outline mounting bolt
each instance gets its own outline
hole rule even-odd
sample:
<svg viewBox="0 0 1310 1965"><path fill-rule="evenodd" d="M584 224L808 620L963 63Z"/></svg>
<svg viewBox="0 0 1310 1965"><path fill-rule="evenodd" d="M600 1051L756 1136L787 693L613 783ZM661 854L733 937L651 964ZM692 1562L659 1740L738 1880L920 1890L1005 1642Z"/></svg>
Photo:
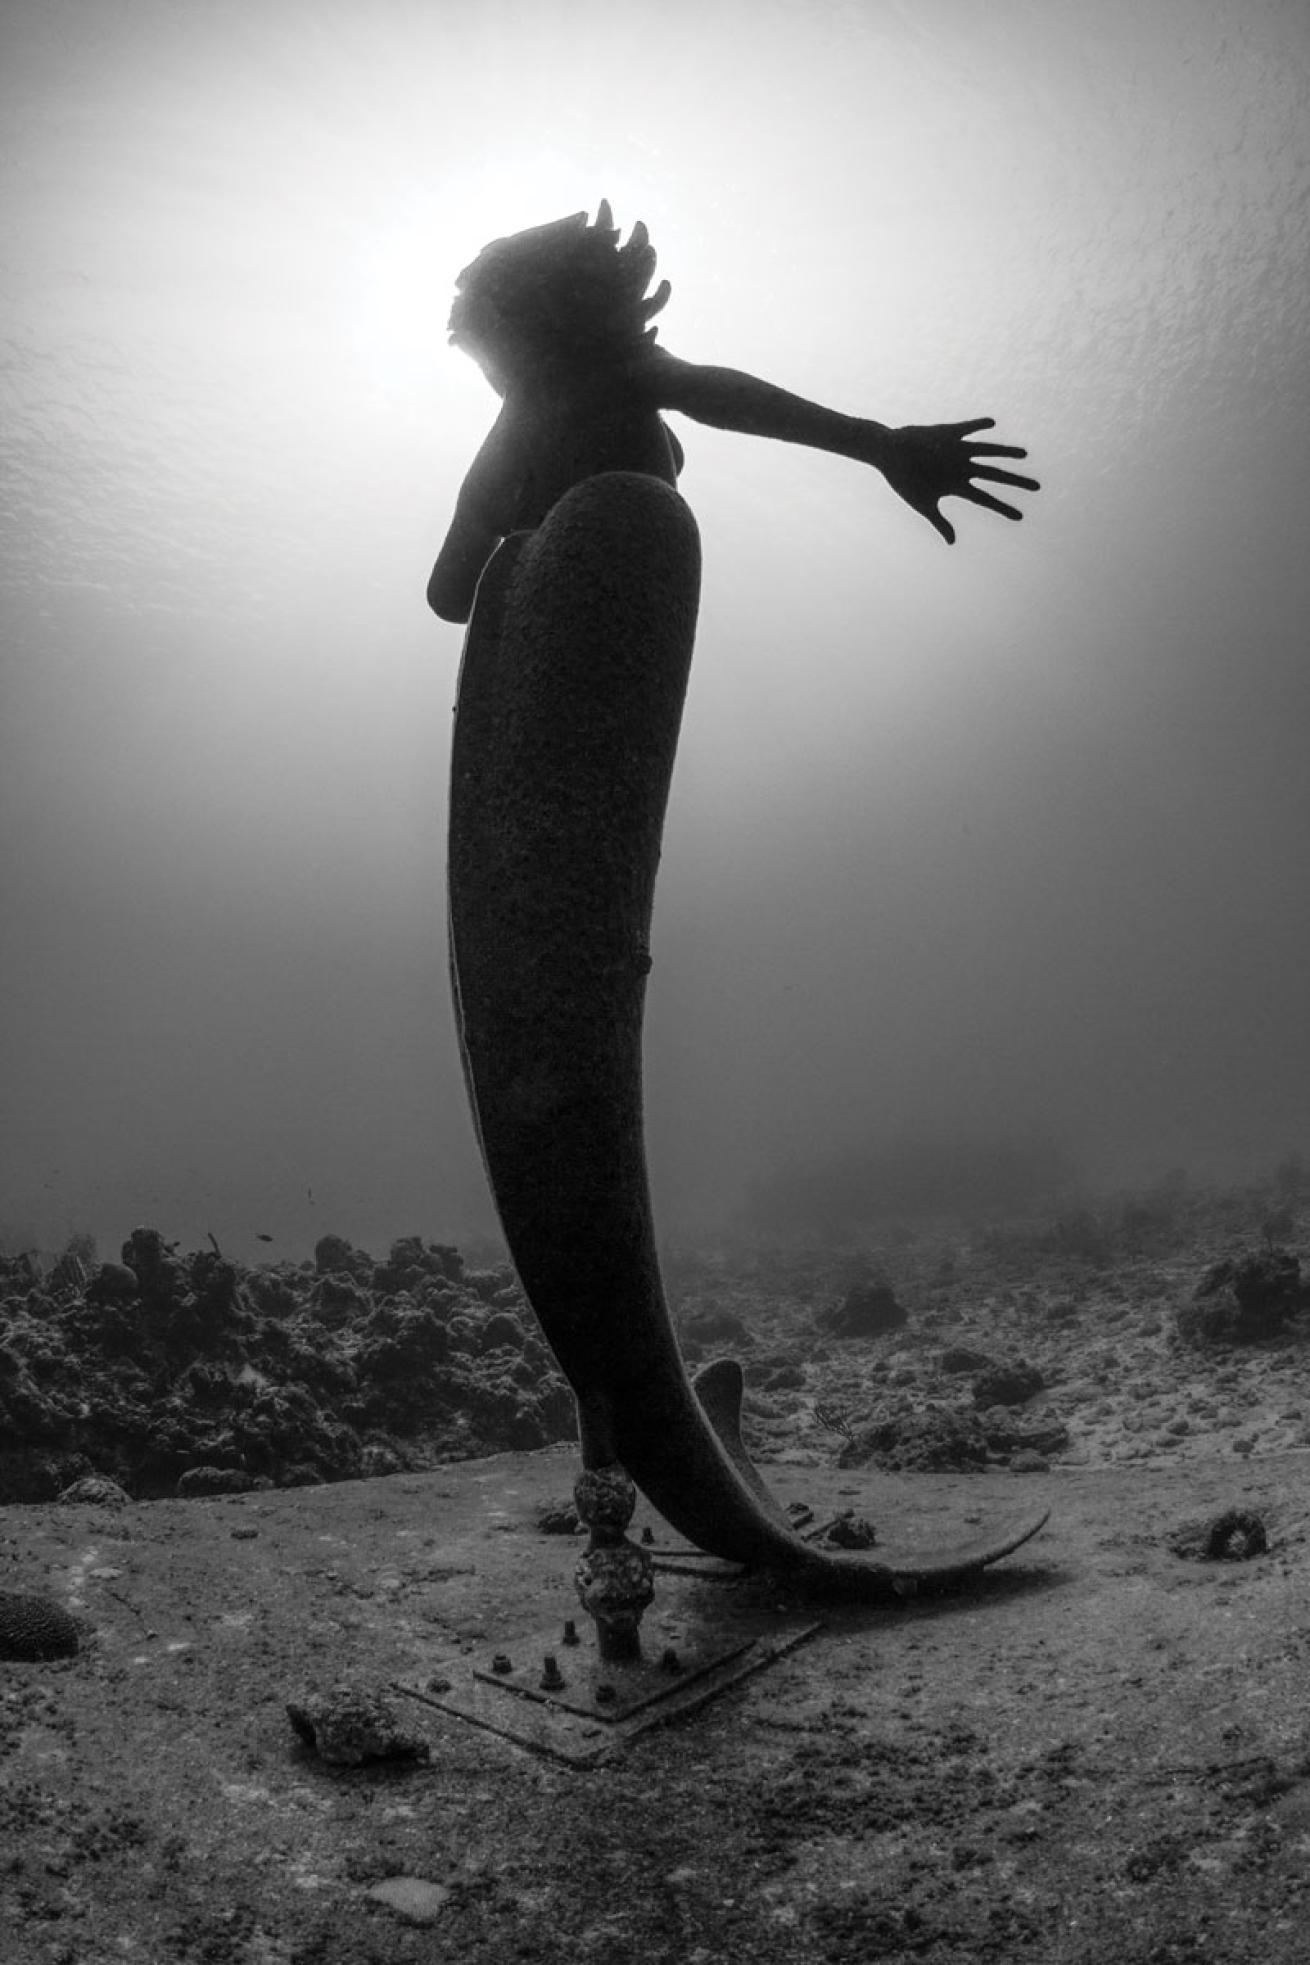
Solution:
<svg viewBox="0 0 1310 1965"><path fill-rule="evenodd" d="M493 1656L491 1667L493 1673L504 1676L512 1673L513 1669L512 1661L508 1655L503 1653L498 1653Z"/></svg>
<svg viewBox="0 0 1310 1965"><path fill-rule="evenodd" d="M653 1528L648 1524L643 1526L641 1533L641 1542L646 1545L653 1545L655 1540Z"/></svg>
<svg viewBox="0 0 1310 1965"><path fill-rule="evenodd" d="M670 1646L663 1650L660 1660L660 1668L670 1674L680 1674L684 1668L675 1648Z"/></svg>
<svg viewBox="0 0 1310 1965"><path fill-rule="evenodd" d="M567 1619L564 1624L562 1641L567 1646L576 1646L580 1643L575 1620Z"/></svg>
<svg viewBox="0 0 1310 1965"><path fill-rule="evenodd" d="M598 1685L595 1690L595 1699L598 1704L609 1704L614 1702L617 1696L615 1688L612 1684L605 1682Z"/></svg>
<svg viewBox="0 0 1310 1965"><path fill-rule="evenodd" d="M554 1654L545 1654L540 1687L544 1690L554 1691L563 1689L566 1684Z"/></svg>

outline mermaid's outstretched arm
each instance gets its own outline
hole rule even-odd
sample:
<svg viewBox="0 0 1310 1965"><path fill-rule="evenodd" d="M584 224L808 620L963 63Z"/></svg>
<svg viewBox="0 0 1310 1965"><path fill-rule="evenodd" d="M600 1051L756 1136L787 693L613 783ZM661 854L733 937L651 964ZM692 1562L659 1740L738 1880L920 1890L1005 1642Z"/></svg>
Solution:
<svg viewBox="0 0 1310 1965"><path fill-rule="evenodd" d="M995 427L992 418L978 418L963 423L893 428L836 412L740 371L684 362L662 350L652 350L643 368L643 379L660 408L677 410L711 426L821 449L868 464L881 471L893 490L952 544L955 530L937 508L942 497L957 496L1015 520L1023 514L979 487L975 479L1031 491L1039 488L1038 482L977 460L1026 457L1021 447L975 441L975 433Z"/></svg>

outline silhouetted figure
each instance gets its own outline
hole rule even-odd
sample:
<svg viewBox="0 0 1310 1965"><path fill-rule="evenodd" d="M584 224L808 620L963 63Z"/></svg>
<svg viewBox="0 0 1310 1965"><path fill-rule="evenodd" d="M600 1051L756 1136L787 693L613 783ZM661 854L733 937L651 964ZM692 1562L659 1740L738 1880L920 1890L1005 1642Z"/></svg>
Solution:
<svg viewBox="0 0 1310 1965"><path fill-rule="evenodd" d="M475 359L505 404L466 478L428 587L428 603L443 620L466 622L481 571L501 537L538 526L566 490L597 473L628 469L676 484L683 452L659 412L673 409L714 427L831 451L880 470L893 490L952 544L955 530L938 508L951 495L1017 520L1023 515L977 481L1033 491L1038 482L979 460L1026 457L1023 448L976 440L994 419L895 428L830 410L737 370L687 363L656 346L651 319L669 300L667 280L646 297L657 257L640 222L622 248L604 200L592 226L583 212L491 243L461 275L449 325L451 341Z"/></svg>
<svg viewBox="0 0 1310 1965"><path fill-rule="evenodd" d="M656 258L640 225L621 250L604 204L593 228L582 214L494 243L463 273L450 327L504 397L503 412L469 473L428 589L436 613L468 626L451 751L448 904L456 1024L478 1138L507 1244L529 1301L577 1400L586 1485L578 1504L594 1535L577 1577L584 1604L628 1656L649 1589L638 1550L624 1541L631 1479L678 1532L713 1555L783 1571L802 1587L871 1599L968 1574L1023 1544L1046 1517L1027 1515L935 1549L903 1551L895 1560L816 1549L802 1539L751 1465L740 1435L741 1368L723 1359L689 1382L665 1301L649 1197L642 1120L642 1022L661 835L696 627L701 559L696 521L675 486L682 455L659 412L674 407L715 425L827 448L871 463L950 540L937 501L949 493L1019 516L972 482L1031 483L977 463L976 423L897 432L836 414L734 371L692 366L655 349L649 321L668 299L667 283L646 297Z"/></svg>

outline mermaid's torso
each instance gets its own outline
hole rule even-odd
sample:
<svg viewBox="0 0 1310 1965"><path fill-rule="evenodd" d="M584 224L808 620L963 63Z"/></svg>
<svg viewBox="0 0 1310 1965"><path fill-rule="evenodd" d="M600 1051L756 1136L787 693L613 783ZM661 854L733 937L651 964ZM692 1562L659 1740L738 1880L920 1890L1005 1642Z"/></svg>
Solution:
<svg viewBox="0 0 1310 1965"><path fill-rule="evenodd" d="M682 462L681 448L628 372L508 391L501 411L466 479L466 492L483 519L501 535L538 526L564 493L587 478L609 471L635 471L674 485Z"/></svg>

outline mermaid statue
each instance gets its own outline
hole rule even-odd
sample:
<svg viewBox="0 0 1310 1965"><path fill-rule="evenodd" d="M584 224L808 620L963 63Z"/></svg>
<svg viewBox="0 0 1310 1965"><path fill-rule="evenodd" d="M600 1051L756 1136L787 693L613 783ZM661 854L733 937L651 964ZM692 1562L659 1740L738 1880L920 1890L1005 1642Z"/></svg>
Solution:
<svg viewBox="0 0 1310 1965"><path fill-rule="evenodd" d="M652 320L670 298L667 280L650 290L657 257L640 222L623 245L604 202L593 224L584 212L492 242L459 276L449 339L474 357L503 405L463 484L428 586L428 603L443 620L467 623L452 745L448 885L452 986L466 1082L491 1190L522 1286L577 1400L584 1475L593 1509L612 1522L614 1489L631 1480L673 1527L702 1551L781 1574L807 1593L871 1599L971 1573L1027 1541L1046 1515L1000 1525L949 1546L876 1559L816 1547L799 1536L749 1460L740 1435L741 1367L726 1359L688 1380L665 1302L652 1220L642 1126L641 1040L655 874L696 624L700 569L698 528L676 488L684 453L662 414L672 410L714 427L811 446L869 465L950 544L956 535L939 504L953 496L1015 520L1021 512L986 486L1035 491L1036 482L995 464L1026 452L980 439L993 420L895 428L834 412L739 371L684 362L657 345Z"/></svg>

